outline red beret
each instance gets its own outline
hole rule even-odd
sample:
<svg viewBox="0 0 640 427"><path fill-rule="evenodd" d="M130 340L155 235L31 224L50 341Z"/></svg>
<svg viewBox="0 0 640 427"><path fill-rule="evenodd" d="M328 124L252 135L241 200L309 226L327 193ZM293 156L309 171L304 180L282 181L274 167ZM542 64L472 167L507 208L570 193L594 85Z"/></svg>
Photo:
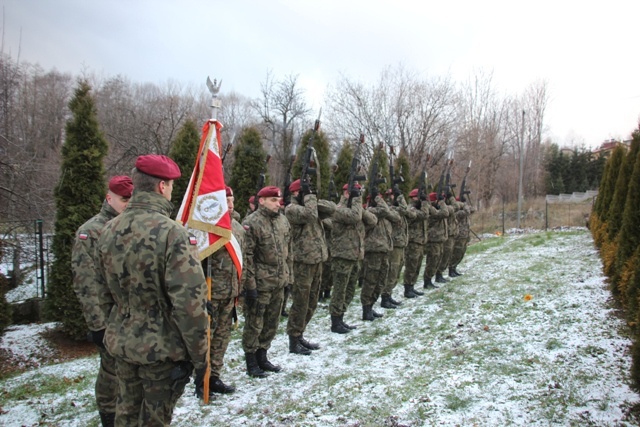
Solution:
<svg viewBox="0 0 640 427"><path fill-rule="evenodd" d="M410 194L409 192L409 197L418 197L418 193L419 191L416 187L416 189L411 190Z"/></svg>
<svg viewBox="0 0 640 427"><path fill-rule="evenodd" d="M356 182L355 185L354 185L356 189L360 189L362 188L360 184ZM348 183L343 185L343 190L348 190Z"/></svg>
<svg viewBox="0 0 640 427"><path fill-rule="evenodd" d="M255 200L255 196L251 196L249 199L249 203L254 204Z"/></svg>
<svg viewBox="0 0 640 427"><path fill-rule="evenodd" d="M282 197L281 192L279 188L275 186L268 186L263 188L258 192L257 197L261 198L264 197Z"/></svg>
<svg viewBox="0 0 640 427"><path fill-rule="evenodd" d="M289 189L290 192L295 192L300 190L301 188L301 183L300 179L297 179L290 184Z"/></svg>
<svg viewBox="0 0 640 427"><path fill-rule="evenodd" d="M456 199L455 200L459 202L460 201L460 197L458 196L454 198Z"/></svg>
<svg viewBox="0 0 640 427"><path fill-rule="evenodd" d="M136 161L135 166L139 171L151 176L165 180L174 180L180 178L181 174L179 167L173 160L166 156L162 155L144 155L138 157Z"/></svg>
<svg viewBox="0 0 640 427"><path fill-rule="evenodd" d="M132 180L129 176L113 176L107 185L110 191L122 197L126 198L130 198L132 194L133 189L133 185Z"/></svg>
<svg viewBox="0 0 640 427"><path fill-rule="evenodd" d="M392 188L388 188L390 189L387 189L386 193L384 194L389 195L393 194L393 192Z"/></svg>
<svg viewBox="0 0 640 427"><path fill-rule="evenodd" d="M437 194L434 192L430 193L429 194L429 200L433 202L437 200Z"/></svg>
<svg viewBox="0 0 640 427"><path fill-rule="evenodd" d="M233 197L233 190L228 186L225 187L226 197Z"/></svg>

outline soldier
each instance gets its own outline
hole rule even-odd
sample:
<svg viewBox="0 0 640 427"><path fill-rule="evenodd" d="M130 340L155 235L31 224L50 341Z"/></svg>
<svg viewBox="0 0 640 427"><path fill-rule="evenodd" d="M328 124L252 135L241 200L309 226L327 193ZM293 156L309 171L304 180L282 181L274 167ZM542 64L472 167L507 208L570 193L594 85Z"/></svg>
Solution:
<svg viewBox="0 0 640 427"><path fill-rule="evenodd" d="M371 321L384 316L373 309L373 305L381 295L383 287L387 285L387 279L389 272L389 255L393 248L392 233L392 227L401 225L400 215L388 207L388 206L380 194L372 194L373 199L366 211L374 214L378 219L375 225L366 228L365 243L365 252L363 266L363 283L361 292L362 320Z"/></svg>
<svg viewBox="0 0 640 427"><path fill-rule="evenodd" d="M115 176L108 182L108 190L100 212L85 223L77 230L71 258L73 281L73 287L79 301L90 332L91 339L98 347L100 358L100 366L95 385L96 401L102 425L107 426L113 426L115 420L117 392L118 388L115 359L106 351L103 340L108 314L100 304L98 293L95 260L95 247L99 236L106 222L120 214L126 207L132 194L133 186L130 176Z"/></svg>
<svg viewBox="0 0 640 427"><path fill-rule="evenodd" d="M240 293L240 282L237 269L227 249L221 248L208 257L202 264L205 270L208 262L211 269L212 298L211 302L210 353L210 371L209 390L210 394L215 393L229 394L235 392L235 387L225 384L220 378L224 358L230 339L231 329L238 297ZM244 242L245 230L235 218L233 190L227 186L225 190L228 209L232 217L232 232L241 248ZM203 383L196 384L196 394L200 399L203 395Z"/></svg>
<svg viewBox="0 0 640 427"><path fill-rule="evenodd" d="M424 256L425 248L428 238L428 216L437 214L437 210L427 201L420 200L419 191L417 188L411 191L409 195L412 201L411 211L415 212L415 218L409 220L408 225L408 241L404 256L405 256L404 287L404 297L409 298L424 295L424 293L415 289L415 285L418 277Z"/></svg>
<svg viewBox="0 0 640 427"><path fill-rule="evenodd" d="M436 273L436 283L445 283L449 281L443 277L443 273L448 267L456 237L458 233L458 223L455 214L458 210L458 206L456 201L452 194L448 193L445 200L446 208L449 212L449 216L446 220L447 226L447 232L445 241L443 243L443 251L440 263Z"/></svg>
<svg viewBox="0 0 640 427"><path fill-rule="evenodd" d="M244 218L246 219L246 218L254 212L255 212L256 208L255 203L255 196L251 196L248 201L249 205L249 208L248 208Z"/></svg>
<svg viewBox="0 0 640 427"><path fill-rule="evenodd" d="M347 183L343 187L343 194L332 217L332 229L330 247L332 258L331 262L333 289L330 302L331 326L331 332L345 334L356 328L345 323L343 319L345 313L354 296L361 262L364 256L365 221L368 226L374 225L377 221L376 216L363 210L359 183L355 184L350 208L347 204L350 196Z"/></svg>
<svg viewBox="0 0 640 427"><path fill-rule="evenodd" d="M439 201L435 192L429 193L429 200L432 205L437 208L435 213L430 213L428 219L428 235L427 242L425 246L426 263L424 273L424 289L431 289L438 288L432 283L432 278L436 273L442 258L443 246L444 242L447 238L447 224L446 219L450 216L444 200Z"/></svg>
<svg viewBox="0 0 640 427"><path fill-rule="evenodd" d="M470 240L470 222L469 217L474 211L466 202L464 195L462 196L456 199L459 204L459 209L456 213L456 217L458 221L458 234L456 237L449 266L449 277L455 277L463 275L457 271L457 267L463 258Z"/></svg>
<svg viewBox="0 0 640 427"><path fill-rule="evenodd" d="M332 282L331 263L331 257L332 259L330 243L331 241L331 237L332 221L330 217L322 220L323 226L325 233L325 240L327 243L327 247L328 255L327 259L323 264L320 293L319 300L323 301L331 297Z"/></svg>
<svg viewBox="0 0 640 427"><path fill-rule="evenodd" d="M325 200L317 200L316 194L311 194L307 184L298 179L290 184L291 202L285 209L285 214L291 226L292 231L294 260L293 269L295 279L292 290L292 302L287 325L287 333L289 337L289 353L308 355L314 350L318 350L320 346L305 339L303 335L307 325L315 312L317 306L322 275L323 262L327 260L328 254L322 221L326 217L331 215L335 210L335 203ZM299 198L303 194L304 205L299 204Z"/></svg>
<svg viewBox="0 0 640 427"><path fill-rule="evenodd" d="M248 375L255 377L267 377L265 371L279 372L281 367L273 364L268 360L267 353L276 334L284 296L284 287L294 281L293 273L290 225L285 216L280 214L280 200L282 196L279 187L269 186L261 189L258 193L258 209L243 221L243 225L246 231L245 240L245 262L242 278L245 302L245 322L242 339L242 344L245 355Z"/></svg>
<svg viewBox="0 0 640 427"><path fill-rule="evenodd" d="M132 178L135 190L127 208L123 213L107 223L98 241L96 252L100 284L107 288L101 302L110 313L104 338L106 348L115 358L119 389L115 422L117 426L153 425L157 426L170 424L174 407L185 388L194 367L198 383L204 374L207 343L206 283L197 252L197 241L184 227L169 218L173 206L170 202L174 180L180 177L179 167L170 158L160 155L146 155L137 158Z"/></svg>
<svg viewBox="0 0 640 427"><path fill-rule="evenodd" d="M415 209L410 209L407 204L402 194L397 187L393 189L386 191L390 201L390 208L398 214L401 222L393 225L392 232L392 236L393 247L389 257L389 272L387 280L382 291L382 296L381 307L389 309L394 309L402 304L392 298L393 292L397 284L404 259L404 252L408 242L408 221L416 218L416 214Z"/></svg>

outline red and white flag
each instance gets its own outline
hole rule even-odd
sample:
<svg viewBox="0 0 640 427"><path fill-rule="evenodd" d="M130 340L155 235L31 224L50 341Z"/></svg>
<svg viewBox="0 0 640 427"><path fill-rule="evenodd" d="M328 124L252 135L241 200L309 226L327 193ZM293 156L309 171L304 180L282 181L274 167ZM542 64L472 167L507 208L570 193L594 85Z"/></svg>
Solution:
<svg viewBox="0 0 640 427"><path fill-rule="evenodd" d="M239 243L231 232L231 217L227 203L221 156L222 147L220 131L223 125L216 120L211 119L203 126L201 139L196 162L187 190L177 215L177 221L183 225L196 237L199 256L202 260L223 247L228 251L236 267L239 278L242 273L242 255Z"/></svg>

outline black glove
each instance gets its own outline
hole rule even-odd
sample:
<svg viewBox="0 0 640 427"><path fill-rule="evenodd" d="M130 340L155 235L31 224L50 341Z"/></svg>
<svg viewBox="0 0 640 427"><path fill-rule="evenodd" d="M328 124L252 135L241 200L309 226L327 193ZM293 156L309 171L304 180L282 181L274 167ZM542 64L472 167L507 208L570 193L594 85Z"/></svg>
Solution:
<svg viewBox="0 0 640 427"><path fill-rule="evenodd" d="M206 306L206 310L209 316L212 317L213 317L214 313L214 308L212 302L209 300L207 300L205 306Z"/></svg>
<svg viewBox="0 0 640 427"><path fill-rule="evenodd" d="M310 182L306 180L302 180L301 183L301 190L304 195L309 194L311 193L311 189Z"/></svg>
<svg viewBox="0 0 640 427"><path fill-rule="evenodd" d="M438 200L444 200L445 198L445 197L441 192L437 197Z"/></svg>
<svg viewBox="0 0 640 427"><path fill-rule="evenodd" d="M354 187L351 192L350 194L352 198L360 197L361 195L361 189Z"/></svg>
<svg viewBox="0 0 640 427"><path fill-rule="evenodd" d="M105 349L105 346L103 342L105 333L105 329L101 329L103 330L96 331L92 331L90 332L91 336L91 340L94 344L103 349Z"/></svg>
<svg viewBox="0 0 640 427"><path fill-rule="evenodd" d="M402 193L398 185L394 185L392 190L394 197L395 200L397 200L397 199Z"/></svg>
<svg viewBox="0 0 640 427"><path fill-rule="evenodd" d="M421 200L418 200L414 201L414 207L419 210L420 210L422 206L422 202Z"/></svg>
<svg viewBox="0 0 640 427"><path fill-rule="evenodd" d="M379 192L378 188L374 186L371 190L371 192L370 196L371 200L373 200L378 196Z"/></svg>
<svg viewBox="0 0 640 427"><path fill-rule="evenodd" d="M245 302L247 306L252 307L256 302L258 297L258 293L256 289L247 289L244 296Z"/></svg>

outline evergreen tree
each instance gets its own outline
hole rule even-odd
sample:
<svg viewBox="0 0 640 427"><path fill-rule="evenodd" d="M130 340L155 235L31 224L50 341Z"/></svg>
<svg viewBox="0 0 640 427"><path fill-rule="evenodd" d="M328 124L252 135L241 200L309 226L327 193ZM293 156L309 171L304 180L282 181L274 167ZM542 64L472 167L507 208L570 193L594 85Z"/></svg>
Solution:
<svg viewBox="0 0 640 427"><path fill-rule="evenodd" d="M172 213L172 218L175 218L187 190L190 178L194 168L198 151L200 139L200 133L194 121L189 118L184 124L178 133L172 144L169 155L176 163L180 167L181 177L174 181L173 191L174 209Z"/></svg>
<svg viewBox="0 0 640 427"><path fill-rule="evenodd" d="M611 205L618 175L625 156L625 148L618 146L614 150L608 162L610 166L608 172L608 176L603 177L605 187L600 186L598 194L599 204L600 211L598 213L601 221L604 223L608 223L608 216L609 208Z"/></svg>
<svg viewBox="0 0 640 427"><path fill-rule="evenodd" d="M614 286L618 285L621 277L624 273L623 269L632 254L640 248L640 152L637 152L634 167L629 183L626 200L622 217L622 223L620 227L620 231L617 235L617 248L614 273L612 280ZM628 301L634 309L637 307L637 299L639 292L638 288L633 287L627 289ZM611 220L608 225L611 226Z"/></svg>
<svg viewBox="0 0 640 427"><path fill-rule="evenodd" d="M408 156L405 150L401 150L395 161L394 168L395 166L395 174L403 177L404 181L402 184L398 184L406 200L409 200L408 196L410 192L414 187L414 183L410 171L410 164Z"/></svg>
<svg viewBox="0 0 640 427"><path fill-rule="evenodd" d="M297 149L297 155L296 160L292 169L292 176L293 180L300 179L302 170L302 164L309 142L313 136L313 144L319 163L316 167L319 168L321 177L319 198L326 198L331 171L329 161L329 143L325 133L320 130L314 134L313 130L308 130L302 137ZM316 178L312 177L313 188L317 190L318 186L316 180Z"/></svg>
<svg viewBox="0 0 640 427"><path fill-rule="evenodd" d="M99 128L94 98L90 94L91 88L87 82L81 80L68 106L73 116L66 124L66 138L62 148L61 176L54 192L56 207L55 232L52 247L54 257L47 291L46 312L54 320L62 322L64 332L76 339L86 339L87 328L79 302L72 287L71 260L71 253L76 231L82 224L99 212L106 193L105 176L103 161L108 151L108 144Z"/></svg>
<svg viewBox="0 0 640 427"><path fill-rule="evenodd" d="M609 240L615 240L621 225L622 221L623 212L625 208L625 202L627 199L627 192L631 176L633 172L636 159L640 146L640 134L636 131L629 150L624 159L617 177L612 199L607 215L607 222L608 226Z"/></svg>
<svg viewBox="0 0 640 427"><path fill-rule="evenodd" d="M261 173L267 173L266 156L267 154L264 149L259 131L256 128L250 127L242 130L237 143L234 147L234 162L232 170L232 176L229 186L233 188L235 199L234 203L236 211L243 215L249 210L249 198L257 194L257 187ZM265 185L268 185L267 180L265 180Z"/></svg>
<svg viewBox="0 0 640 427"><path fill-rule="evenodd" d="M385 191L389 188L389 160L383 146L381 150L379 147L375 150L368 169L367 174L366 197L368 197L372 184L372 168L377 160L378 172L377 179L382 180L384 178L385 182L379 184L378 189L380 194L384 195Z"/></svg>
<svg viewBox="0 0 640 427"><path fill-rule="evenodd" d="M337 167L338 167L334 177L334 180L339 190L338 192L342 195L342 187L348 183L350 172L350 170L354 154L353 145L348 141L344 141L340 150L337 157L336 163Z"/></svg>

